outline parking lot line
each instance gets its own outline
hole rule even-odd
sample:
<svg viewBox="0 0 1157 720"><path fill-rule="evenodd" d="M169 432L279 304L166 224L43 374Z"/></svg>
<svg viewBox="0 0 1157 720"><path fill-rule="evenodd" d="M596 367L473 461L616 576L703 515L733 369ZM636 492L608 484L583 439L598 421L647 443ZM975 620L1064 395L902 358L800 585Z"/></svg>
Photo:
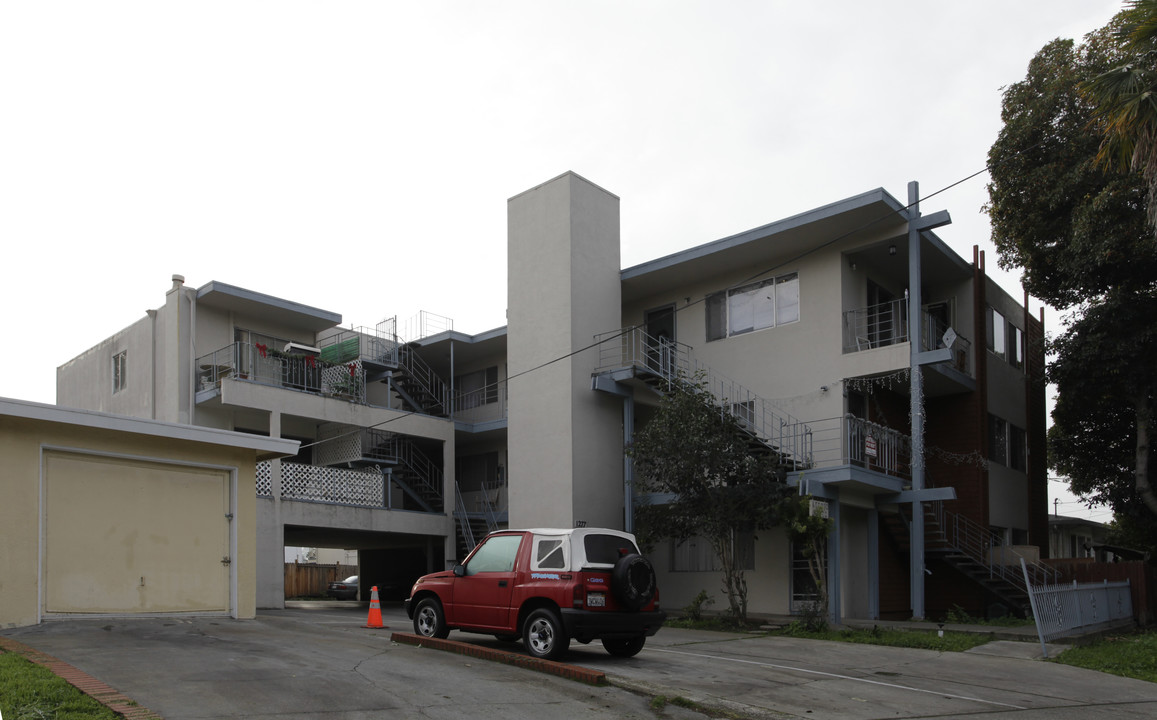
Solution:
<svg viewBox="0 0 1157 720"><path fill-rule="evenodd" d="M753 665L847 680L869 684L956 699L964 700L1019 710L1027 710L1025 707L967 696L917 688L891 683L821 671L744 659L722 656L673 650L662 648L654 648L649 651Z"/></svg>

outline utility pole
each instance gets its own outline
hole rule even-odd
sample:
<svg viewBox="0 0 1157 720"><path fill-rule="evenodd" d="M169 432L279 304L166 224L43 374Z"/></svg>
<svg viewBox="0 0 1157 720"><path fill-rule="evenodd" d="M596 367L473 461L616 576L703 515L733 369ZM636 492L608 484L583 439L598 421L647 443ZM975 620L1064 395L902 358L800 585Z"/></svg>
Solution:
<svg viewBox="0 0 1157 720"><path fill-rule="evenodd" d="M925 482L923 365L951 360L951 352L948 348L924 352L922 332L921 259L921 233L952 222L946 210L921 218L919 206L919 184L914 181L908 184L908 251L909 268L908 315L910 354L910 406L912 439L912 519L910 527L910 586L912 615L916 620L925 618L925 562L924 496Z"/></svg>

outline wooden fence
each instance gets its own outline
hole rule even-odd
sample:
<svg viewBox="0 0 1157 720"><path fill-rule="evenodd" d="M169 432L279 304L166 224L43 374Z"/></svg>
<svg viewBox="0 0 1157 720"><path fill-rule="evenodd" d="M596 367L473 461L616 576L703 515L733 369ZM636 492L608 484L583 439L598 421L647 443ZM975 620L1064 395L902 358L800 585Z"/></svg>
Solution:
<svg viewBox="0 0 1157 720"><path fill-rule="evenodd" d="M1111 582L1129 580L1131 585L1131 593L1134 617L1139 625L1145 626L1157 623L1157 568L1142 561L1131 561L1107 563L1093 561L1089 559L1077 559L1071 560L1058 559L1043 561L1061 572L1061 582L1071 583L1075 581L1079 583L1101 582L1107 580Z"/></svg>
<svg viewBox="0 0 1157 720"><path fill-rule="evenodd" d="M349 576L357 574L357 567L352 565L285 563L285 570L284 581L286 598L325 596L329 583L344 579Z"/></svg>

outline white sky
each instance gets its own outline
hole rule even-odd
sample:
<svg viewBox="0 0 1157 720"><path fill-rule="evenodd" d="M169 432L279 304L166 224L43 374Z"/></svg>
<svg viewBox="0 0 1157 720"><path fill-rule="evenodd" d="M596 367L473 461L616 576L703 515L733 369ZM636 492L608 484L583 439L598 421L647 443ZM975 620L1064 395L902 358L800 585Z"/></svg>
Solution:
<svg viewBox="0 0 1157 720"><path fill-rule="evenodd" d="M12 2L0 4L0 306L7 349L0 354L0 396L55 402L55 368L159 306L175 272L195 288L215 279L343 314L345 325L371 325L390 315L404 321L422 309L453 318L455 328L471 334L506 324L506 199L570 169L621 197L623 267L730 235L877 187L905 200L907 181L918 180L925 196L982 169L1000 124L1000 89L1023 78L1032 54L1054 37L1078 38L1107 22L1122 4L1119 0L927 0L731 1L277 2ZM987 177L982 175L925 202L924 213L949 209L954 223L936 232L968 261L975 243L986 251L989 272L1019 299L1018 275L999 273L983 206ZM1091 516L1055 482L1062 514ZM1047 311L1046 325L1056 328L1058 313Z"/></svg>

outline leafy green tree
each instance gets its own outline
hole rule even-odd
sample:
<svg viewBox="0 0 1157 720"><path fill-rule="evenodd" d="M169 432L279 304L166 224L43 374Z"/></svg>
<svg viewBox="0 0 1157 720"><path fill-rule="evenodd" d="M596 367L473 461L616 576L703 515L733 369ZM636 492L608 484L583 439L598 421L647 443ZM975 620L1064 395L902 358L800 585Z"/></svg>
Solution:
<svg viewBox="0 0 1157 720"><path fill-rule="evenodd" d="M1148 187L1148 217L1150 225L1157 229L1157 0L1132 0L1127 3L1128 9L1119 16L1115 34L1125 55L1122 62L1081 85L1081 90L1097 108L1095 121L1102 134L1097 161L1103 166L1120 170L1132 169L1142 172Z"/></svg>
<svg viewBox="0 0 1157 720"><path fill-rule="evenodd" d="M731 414L723 412L697 378L670 384L653 417L636 433L629 451L633 461L637 493L663 499L636 507L636 532L644 546L665 538L679 543L698 536L710 542L722 573L723 586L731 615L741 622L747 622L746 558L744 537L780 524L784 497L791 497L783 480L778 456L773 452L753 452L752 437Z"/></svg>
<svg viewBox="0 0 1157 720"><path fill-rule="evenodd" d="M1140 505L1157 513L1148 478L1149 436L1153 412L1152 345L1157 319L1152 303L1157 293L1157 248L1146 222L1147 187L1141 172L1101 168L1096 161L1102 139L1091 127L1098 110L1079 87L1119 63L1124 55L1115 34L1122 21L1119 16L1108 26L1088 35L1080 46L1067 39L1050 42L1031 60L1025 80L1005 88L1002 109L1003 129L990 150L989 212L1001 267L1023 269L1023 283L1030 293L1057 307L1072 309L1067 331L1052 343L1049 380L1056 384L1058 398L1049 439L1050 464L1070 477L1073 491L1092 502L1109 502L1115 511Z"/></svg>
<svg viewBox="0 0 1157 720"><path fill-rule="evenodd" d="M1049 437L1051 458L1056 469L1068 477L1073 492L1135 519L1142 505L1157 516L1157 497L1150 480L1152 426L1157 382L1153 375L1157 359L1157 292L1122 296L1114 294L1087 309L1053 345L1056 356L1049 370L1049 379L1057 385L1058 396Z"/></svg>

